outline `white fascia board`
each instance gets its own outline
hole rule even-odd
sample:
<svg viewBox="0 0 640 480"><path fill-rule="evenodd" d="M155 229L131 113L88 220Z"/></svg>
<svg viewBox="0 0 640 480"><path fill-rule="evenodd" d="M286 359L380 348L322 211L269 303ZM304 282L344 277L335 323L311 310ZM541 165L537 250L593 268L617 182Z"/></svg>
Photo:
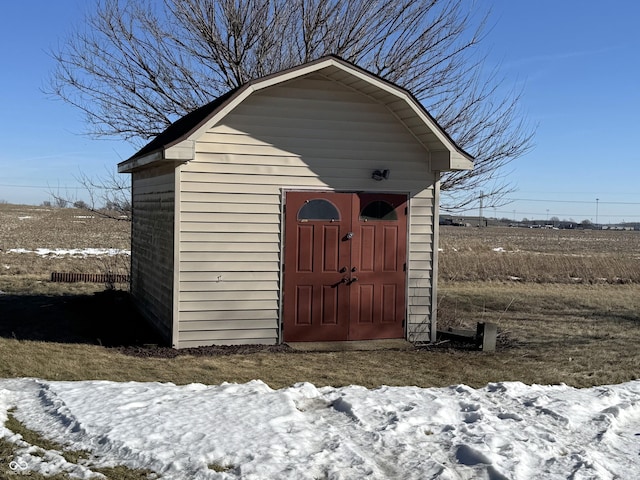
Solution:
<svg viewBox="0 0 640 480"><path fill-rule="evenodd" d="M473 161L469 159L465 156L457 152L452 152L450 166L450 170L473 170L474 166Z"/></svg>
<svg viewBox="0 0 640 480"><path fill-rule="evenodd" d="M374 85L382 90L385 90L406 103L414 112L429 128L448 149L455 149L453 145L451 145L449 139L442 133L440 128L432 120L422 112L422 108L416 105L414 100L403 90L401 90L375 77L359 71L349 69L349 73L369 83ZM343 65L336 64L344 70L346 70Z"/></svg>
<svg viewBox="0 0 640 480"><path fill-rule="evenodd" d="M253 88L250 86L239 93L227 104L217 112L190 135L186 141L190 142L195 146L196 139L198 139L226 116L241 103L253 92Z"/></svg>
<svg viewBox="0 0 640 480"><path fill-rule="evenodd" d="M195 159L195 140L187 139L165 149L164 150L164 160L168 160L182 162L184 162Z"/></svg>
<svg viewBox="0 0 640 480"><path fill-rule="evenodd" d="M473 161L469 160L466 156L462 155L456 151L440 150L431 152L431 171L444 171L467 170L473 170Z"/></svg>
<svg viewBox="0 0 640 480"><path fill-rule="evenodd" d="M253 86L255 91L270 87L275 85L319 71L330 66L334 66L339 68L342 70L346 70L345 66L333 59L326 59L324 61L293 69L290 71L286 72L266 78L257 82ZM348 73L354 73L350 68Z"/></svg>
<svg viewBox="0 0 640 480"><path fill-rule="evenodd" d="M344 66L333 59L327 59L325 61L299 68L295 68L288 72L277 74L249 84L234 96L233 99L206 122L189 136L189 140L194 141L223 119L227 115L253 93L258 91L317 71L332 65L340 68L344 70Z"/></svg>
<svg viewBox="0 0 640 480"><path fill-rule="evenodd" d="M458 148L452 141L434 121L433 119L426 115L420 106L416 105L416 101L404 92L400 92L400 94L415 113L418 118L428 127L432 134L436 136L442 147L448 151L449 155L449 161L448 168L444 169L431 168L434 170L468 170L473 169L473 158L462 152Z"/></svg>
<svg viewBox="0 0 640 480"><path fill-rule="evenodd" d="M144 156L127 160L122 162L118 164L118 173L131 173L152 163L159 161L163 159L163 150L158 150Z"/></svg>
<svg viewBox="0 0 640 480"><path fill-rule="evenodd" d="M195 155L195 142L188 139L170 147L157 150L144 156L127 160L118 164L118 173L133 173L134 171L142 169L152 164L173 163L183 163L193 159Z"/></svg>
<svg viewBox="0 0 640 480"><path fill-rule="evenodd" d="M190 135L188 139L169 149L174 160L187 161L193 158L193 150L189 158L188 148L193 149L196 140L220 121L254 92L304 76L324 69L333 66L380 89L389 93L409 106L416 115L437 138L447 152L442 151L432 152L432 170L448 171L453 170L468 170L473 168L473 160L467 155L460 151L433 120L425 114L422 107L406 92L374 76L348 66L332 58L328 58L323 61L298 68L282 73L273 75L249 84L238 92L230 101L213 116ZM190 147L181 145L186 142L190 142ZM184 148L185 152L179 152L179 150ZM166 154L164 159L169 159ZM394 107L389 107L392 111Z"/></svg>
<svg viewBox="0 0 640 480"><path fill-rule="evenodd" d="M409 106L420 119L438 139L444 148L450 152L449 159L445 166L448 168L432 168L432 170L468 170L473 169L473 160L465 154L461 153L458 149L435 122L429 116L424 113L423 109L407 92L385 82L375 77L354 69L348 69L340 63L334 62L333 64L355 76L391 94ZM438 159L437 164L443 161ZM389 108L394 109L390 105Z"/></svg>

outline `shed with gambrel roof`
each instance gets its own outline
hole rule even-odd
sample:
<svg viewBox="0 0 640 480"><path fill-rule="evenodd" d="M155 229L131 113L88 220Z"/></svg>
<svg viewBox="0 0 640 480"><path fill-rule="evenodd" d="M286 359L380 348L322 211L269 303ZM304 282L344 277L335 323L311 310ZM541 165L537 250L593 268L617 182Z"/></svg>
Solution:
<svg viewBox="0 0 640 480"><path fill-rule="evenodd" d="M177 348L216 344L272 344L290 341L328 341L403 338L413 341L429 341L435 335L439 181L441 172L473 168L473 157L462 151L409 92L333 55L247 83L180 119L133 156L118 165L119 172L132 174L132 267L131 292L139 308L171 345Z"/></svg>

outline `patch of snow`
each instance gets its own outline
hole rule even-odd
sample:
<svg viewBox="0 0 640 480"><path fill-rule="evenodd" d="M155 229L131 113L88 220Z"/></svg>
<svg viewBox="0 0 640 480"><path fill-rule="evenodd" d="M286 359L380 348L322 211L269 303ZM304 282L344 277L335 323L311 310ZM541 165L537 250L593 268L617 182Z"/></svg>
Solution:
<svg viewBox="0 0 640 480"><path fill-rule="evenodd" d="M494 383L478 390L462 385L445 388L383 387L371 390L359 386L318 388L306 382L276 391L257 380L244 384L223 384L215 386L101 381L59 382L30 379L0 379L0 436L16 444L18 450L12 461L37 472L69 472L87 479L88 467L70 464L53 450L40 455L3 426L9 408L17 407L14 415L28 426L71 448L89 450L102 466L118 464L154 470L160 479L368 478L439 479L503 478L640 478L640 381L582 389L565 386L529 386L516 382ZM216 473L207 467L213 463L230 468L224 473Z"/></svg>
<svg viewBox="0 0 640 480"><path fill-rule="evenodd" d="M34 217L30 216L19 216L18 219L21 220L30 219Z"/></svg>
<svg viewBox="0 0 640 480"><path fill-rule="evenodd" d="M444 252L444 249L442 248L438 248L438 252Z"/></svg>
<svg viewBox="0 0 640 480"><path fill-rule="evenodd" d="M73 217L79 219L91 219L95 218L95 216L87 215L77 215Z"/></svg>
<svg viewBox="0 0 640 480"><path fill-rule="evenodd" d="M30 250L22 248L18 248L14 249L9 249L7 253L34 253L40 256L51 256L58 257L67 255L84 257L91 256L105 256L128 255L132 254L129 250L117 249L96 248L74 249L55 249L39 248L35 250Z"/></svg>
<svg viewBox="0 0 640 480"><path fill-rule="evenodd" d="M33 253L35 252L26 249L20 248L16 248L18 249L10 249L6 251L9 253Z"/></svg>
<svg viewBox="0 0 640 480"><path fill-rule="evenodd" d="M508 276L508 279L512 281L519 281L523 279L521 277L513 276Z"/></svg>
<svg viewBox="0 0 640 480"><path fill-rule="evenodd" d="M491 249L495 252L498 252L503 253L501 252L506 252L506 250L502 247L498 247Z"/></svg>

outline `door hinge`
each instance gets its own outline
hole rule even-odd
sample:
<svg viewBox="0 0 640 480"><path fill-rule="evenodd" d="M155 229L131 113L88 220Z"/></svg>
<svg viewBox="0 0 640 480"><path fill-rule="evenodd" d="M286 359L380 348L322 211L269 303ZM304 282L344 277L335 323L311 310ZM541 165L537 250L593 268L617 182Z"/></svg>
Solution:
<svg viewBox="0 0 640 480"><path fill-rule="evenodd" d="M405 207L404 211L405 217L408 213L408 207Z"/></svg>
<svg viewBox="0 0 640 480"><path fill-rule="evenodd" d="M403 265L403 271L406 272L407 270L407 266L405 262Z"/></svg>

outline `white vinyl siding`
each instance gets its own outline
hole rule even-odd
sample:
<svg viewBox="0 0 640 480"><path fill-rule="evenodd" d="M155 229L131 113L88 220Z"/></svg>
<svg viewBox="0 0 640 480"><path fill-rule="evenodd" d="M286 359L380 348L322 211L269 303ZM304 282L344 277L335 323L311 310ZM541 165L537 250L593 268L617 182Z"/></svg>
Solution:
<svg viewBox="0 0 640 480"><path fill-rule="evenodd" d="M141 311L165 339L169 343L171 342L173 321L174 225L175 174L172 166L160 168L153 168L132 174L132 198L133 214L131 242L132 258L131 272L132 276L132 294Z"/></svg>
<svg viewBox="0 0 640 480"><path fill-rule="evenodd" d="M411 200L410 210L408 288L407 311L407 340L412 341L429 341L431 333L431 317L432 279L433 273L432 264L433 242L433 188L431 187L413 196Z"/></svg>
<svg viewBox="0 0 640 480"><path fill-rule="evenodd" d="M300 79L253 94L197 140L195 158L180 167L179 243L179 287L177 347L219 344L255 343L272 344L278 341L280 306L281 266L283 238L281 213L282 191L288 189L328 189L340 191L394 192L410 194L410 233L408 259L408 290L410 297L408 305L409 334L428 323L430 307L433 175L429 169L429 154L387 108L368 97L318 75L310 79ZM370 178L375 169L391 169L390 179L379 183Z"/></svg>

